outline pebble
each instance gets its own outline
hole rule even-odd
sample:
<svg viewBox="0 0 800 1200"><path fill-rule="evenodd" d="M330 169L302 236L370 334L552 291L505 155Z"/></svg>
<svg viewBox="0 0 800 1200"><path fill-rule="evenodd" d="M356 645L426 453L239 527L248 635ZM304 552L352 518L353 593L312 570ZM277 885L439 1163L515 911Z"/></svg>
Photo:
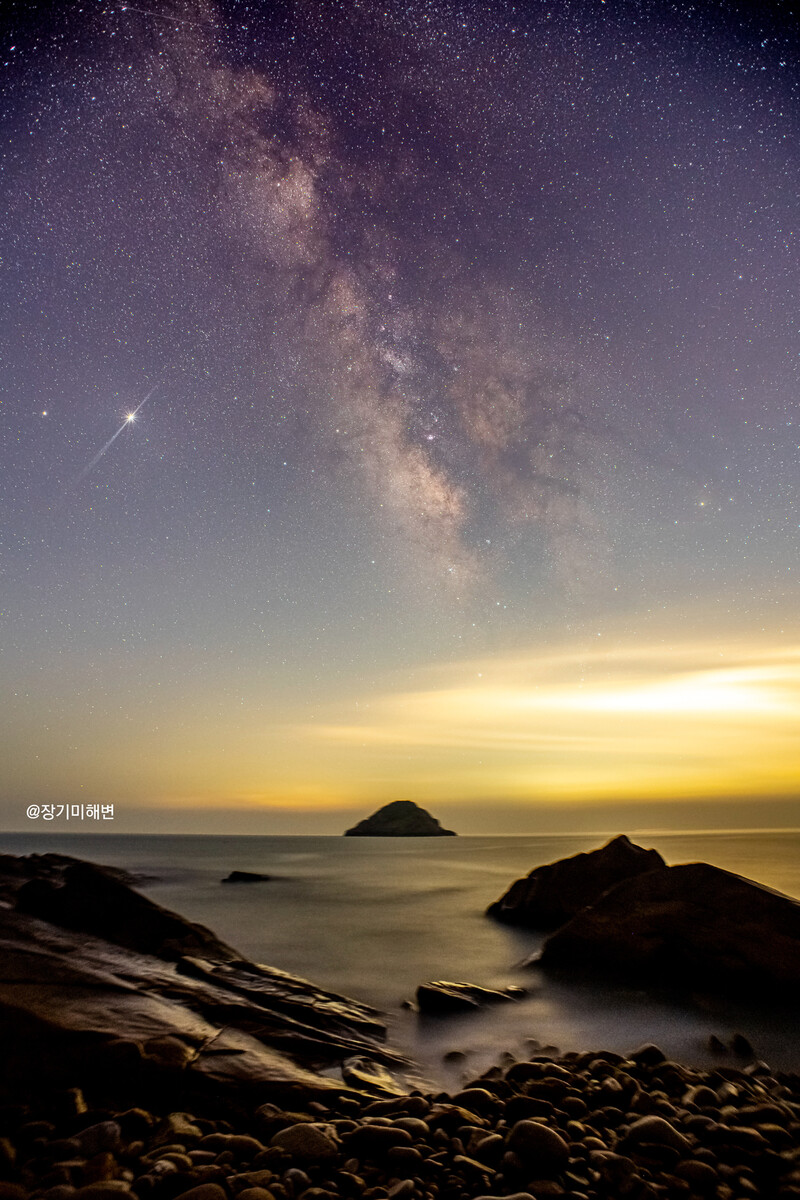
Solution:
<svg viewBox="0 0 800 1200"><path fill-rule="evenodd" d="M663 1117L656 1115L641 1117L631 1125L625 1138L626 1144L643 1144L667 1146L684 1153L690 1152L691 1143Z"/></svg>
<svg viewBox="0 0 800 1200"><path fill-rule="evenodd" d="M180 1200L227 1200L227 1196L225 1191L219 1184L213 1183L205 1183L191 1188L185 1191L178 1193Z"/></svg>
<svg viewBox="0 0 800 1200"><path fill-rule="evenodd" d="M183 1111L156 1115L143 1109L76 1111L64 1092L46 1105L44 1115L15 1104L1 1109L0 1200L303 1200L602 1200L800 1200L800 1085L796 1076L776 1075L764 1064L721 1064L706 1072L668 1061L660 1049L648 1044L627 1057L606 1052L570 1055L553 1062L543 1053L466 1083L452 1095L412 1095L370 1100L354 1094L292 1100L293 1112L268 1103L229 1122Z"/></svg>
<svg viewBox="0 0 800 1200"><path fill-rule="evenodd" d="M518 1157L524 1167L541 1172L545 1177L564 1168L569 1160L569 1149L567 1143L556 1131L541 1123L529 1120L523 1120L516 1123L511 1130L507 1140L508 1149Z"/></svg>
<svg viewBox="0 0 800 1200"><path fill-rule="evenodd" d="M92 1183L75 1190L75 1200L120 1200L120 1196L130 1195L130 1190L124 1181L110 1180L101 1182Z"/></svg>
<svg viewBox="0 0 800 1200"><path fill-rule="evenodd" d="M90 1126L73 1135L73 1140L77 1142L81 1152L89 1157L105 1151L112 1153L117 1152L121 1145L121 1126L115 1121L105 1121Z"/></svg>
<svg viewBox="0 0 800 1200"><path fill-rule="evenodd" d="M412 1136L406 1129L370 1124L366 1124L361 1126L348 1135L347 1142L347 1149L359 1156L383 1156L393 1147L405 1145L412 1146Z"/></svg>
<svg viewBox="0 0 800 1200"><path fill-rule="evenodd" d="M302 1162L323 1162L335 1159L338 1155L339 1150L334 1127L328 1124L298 1123L281 1130L272 1137L270 1145L279 1148L296 1157ZM411 1135L405 1134L409 1141Z"/></svg>
<svg viewBox="0 0 800 1200"><path fill-rule="evenodd" d="M297 1167L293 1167L286 1170L283 1175L283 1181L291 1186L297 1194L311 1187L311 1179L305 1171Z"/></svg>
<svg viewBox="0 0 800 1200"><path fill-rule="evenodd" d="M175 1112L167 1115L156 1131L154 1142L155 1146L164 1143L179 1143L184 1149L197 1144L202 1138L202 1131L193 1121L190 1114Z"/></svg>

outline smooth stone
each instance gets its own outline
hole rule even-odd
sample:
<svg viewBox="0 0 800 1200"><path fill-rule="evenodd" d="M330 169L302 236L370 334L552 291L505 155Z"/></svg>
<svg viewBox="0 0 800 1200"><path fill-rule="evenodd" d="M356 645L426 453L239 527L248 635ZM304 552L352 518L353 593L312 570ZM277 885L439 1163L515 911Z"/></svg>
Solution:
<svg viewBox="0 0 800 1200"><path fill-rule="evenodd" d="M634 1145L651 1144L670 1147L683 1153L688 1153L691 1149L691 1143L663 1117L656 1115L641 1117L630 1126L624 1139L626 1143Z"/></svg>
<svg viewBox="0 0 800 1200"><path fill-rule="evenodd" d="M707 1163L696 1160L687 1160L678 1163L673 1170L673 1174L680 1178L685 1179L696 1190L711 1192L716 1186L719 1178L715 1169Z"/></svg>
<svg viewBox="0 0 800 1200"><path fill-rule="evenodd" d="M108 1180L90 1183L77 1189L74 1200L120 1200L120 1197L130 1195L130 1189L127 1183L117 1180Z"/></svg>
<svg viewBox="0 0 800 1200"><path fill-rule="evenodd" d="M230 1186L235 1188L242 1187L259 1187L269 1189L276 1178L274 1173L268 1169L255 1169L257 1170L248 1171L229 1177L228 1182Z"/></svg>
<svg viewBox="0 0 800 1200"><path fill-rule="evenodd" d="M569 1147L560 1135L546 1125L530 1120L523 1120L516 1123L509 1133L507 1140L508 1149L527 1167L534 1168L545 1173L551 1172L555 1173L564 1168L569 1160Z"/></svg>
<svg viewBox="0 0 800 1200"><path fill-rule="evenodd" d="M467 1088L453 1095L452 1099L453 1103L482 1115L490 1115L499 1111L502 1107L502 1103L495 1095L483 1088Z"/></svg>
<svg viewBox="0 0 800 1200"><path fill-rule="evenodd" d="M395 1120L392 1125L396 1128L406 1130L412 1137L415 1141L425 1141L431 1133L428 1124L420 1118L416 1117L402 1117Z"/></svg>
<svg viewBox="0 0 800 1200"><path fill-rule="evenodd" d="M473 1198L473 1200L537 1200L530 1192L517 1192L506 1195L494 1194L482 1194Z"/></svg>
<svg viewBox="0 0 800 1200"><path fill-rule="evenodd" d="M411 1146L413 1142L412 1136L407 1130L393 1126L387 1126L371 1124L364 1124L348 1135L346 1141L347 1151L355 1154L360 1158L373 1156L382 1157L386 1155L391 1148L399 1146Z"/></svg>
<svg viewBox="0 0 800 1200"><path fill-rule="evenodd" d="M648 1043L641 1046L628 1056L630 1060L640 1066L655 1066L667 1061L664 1053L657 1045Z"/></svg>
<svg viewBox="0 0 800 1200"><path fill-rule="evenodd" d="M282 1178L284 1182L290 1184L297 1194L312 1186L311 1178L302 1169L295 1167L291 1167L285 1171Z"/></svg>
<svg viewBox="0 0 800 1200"><path fill-rule="evenodd" d="M237 1159L249 1161L264 1150L265 1146L257 1139L247 1135L233 1134L228 1136L224 1148L232 1153Z"/></svg>
<svg viewBox="0 0 800 1200"><path fill-rule="evenodd" d="M174 1112L167 1115L157 1128L154 1137L155 1146L167 1143L180 1143L184 1148L196 1145L203 1136L201 1128L193 1122L190 1114L179 1112Z"/></svg>
<svg viewBox="0 0 800 1200"><path fill-rule="evenodd" d="M389 1187L388 1192L389 1200L405 1200L413 1195L416 1189L416 1185L412 1179L400 1180L395 1184Z"/></svg>
<svg viewBox="0 0 800 1200"><path fill-rule="evenodd" d="M333 1160L338 1156L339 1150L334 1128L329 1124L299 1123L281 1130L272 1137L270 1145L281 1149L302 1160L310 1162L323 1162Z"/></svg>
<svg viewBox="0 0 800 1200"><path fill-rule="evenodd" d="M701 1085L690 1088L685 1094L682 1099L682 1104L694 1104L700 1107L706 1107L717 1106L718 1102L717 1096L714 1090L706 1085Z"/></svg>
<svg viewBox="0 0 800 1200"><path fill-rule="evenodd" d="M217 1183L210 1182L198 1185L178 1194L181 1200L227 1200L227 1195L223 1188Z"/></svg>
<svg viewBox="0 0 800 1200"><path fill-rule="evenodd" d="M89 1157L104 1151L114 1153L118 1151L121 1145L121 1126L115 1121L105 1121L90 1126L73 1135L73 1140L77 1142L82 1153Z"/></svg>

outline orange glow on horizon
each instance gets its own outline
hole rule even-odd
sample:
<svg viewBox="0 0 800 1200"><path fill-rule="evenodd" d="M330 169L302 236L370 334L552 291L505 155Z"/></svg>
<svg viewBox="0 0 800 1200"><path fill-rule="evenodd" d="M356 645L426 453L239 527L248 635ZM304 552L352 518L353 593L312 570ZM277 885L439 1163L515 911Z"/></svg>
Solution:
<svg viewBox="0 0 800 1200"><path fill-rule="evenodd" d="M61 719L40 735L32 723L9 730L14 741L43 751L24 760L10 756L10 785L23 800L57 796L63 801L108 799L140 809L206 812L210 810L322 812L331 809L373 808L403 796L433 808L450 802L531 805L758 796L791 796L800 786L800 648L771 640L696 639L670 644L622 637L612 641L431 666L389 676L369 691L347 692L310 704L300 687L294 700L253 689L244 697L241 680L209 680L207 685L161 692L154 712L153 691L144 685L128 716L139 732L135 739L119 739L116 714L93 710L81 729L79 675L71 671L72 701ZM237 703L226 703L226 686Z"/></svg>

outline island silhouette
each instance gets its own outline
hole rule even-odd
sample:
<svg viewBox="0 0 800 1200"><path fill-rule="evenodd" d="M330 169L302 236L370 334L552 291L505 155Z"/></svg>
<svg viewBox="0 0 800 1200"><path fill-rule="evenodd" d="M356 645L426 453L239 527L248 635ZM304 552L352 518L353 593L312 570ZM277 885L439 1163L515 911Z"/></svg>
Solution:
<svg viewBox="0 0 800 1200"><path fill-rule="evenodd" d="M456 836L455 831L444 829L436 818L413 802L406 800L399 800L385 805L370 816L344 832L344 836L373 836L406 837L441 836Z"/></svg>

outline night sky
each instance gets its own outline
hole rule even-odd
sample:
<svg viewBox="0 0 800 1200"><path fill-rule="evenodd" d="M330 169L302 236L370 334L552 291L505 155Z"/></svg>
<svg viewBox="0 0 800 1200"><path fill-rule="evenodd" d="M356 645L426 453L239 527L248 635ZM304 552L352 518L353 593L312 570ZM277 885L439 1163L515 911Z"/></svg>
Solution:
<svg viewBox="0 0 800 1200"><path fill-rule="evenodd" d="M590 0L527 4L310 0L41 4L5 3L2 20L2 366L0 377L2 604L0 825L42 831L27 805L115 803L114 830L333 832L391 799L413 799L465 833L605 827L625 804L640 825L800 825L800 453L800 221L800 33L788 5Z"/></svg>

